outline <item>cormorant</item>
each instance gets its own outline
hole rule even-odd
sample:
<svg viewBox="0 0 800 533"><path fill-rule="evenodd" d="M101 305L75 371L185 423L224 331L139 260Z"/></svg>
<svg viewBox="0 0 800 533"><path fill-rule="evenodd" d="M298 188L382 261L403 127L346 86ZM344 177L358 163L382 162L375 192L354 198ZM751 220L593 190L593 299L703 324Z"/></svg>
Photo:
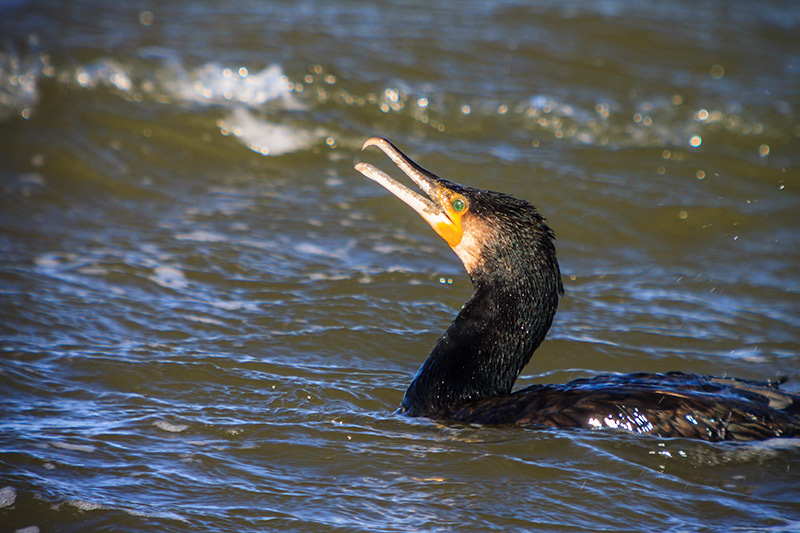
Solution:
<svg viewBox="0 0 800 533"><path fill-rule="evenodd" d="M399 410L403 414L468 423L611 429L668 437L684 437L714 441L800 436L800 396L779 390L777 384L681 373L606 375L559 384L535 385L513 392L512 387L551 326L563 288L554 243L554 234L536 208L526 201L504 194L460 185L441 178L422 168L384 138L368 138L362 149L376 145L428 196L414 192L372 165L361 161L354 168L390 191L424 218L460 258L474 286L474 292L434 347L407 390Z"/></svg>

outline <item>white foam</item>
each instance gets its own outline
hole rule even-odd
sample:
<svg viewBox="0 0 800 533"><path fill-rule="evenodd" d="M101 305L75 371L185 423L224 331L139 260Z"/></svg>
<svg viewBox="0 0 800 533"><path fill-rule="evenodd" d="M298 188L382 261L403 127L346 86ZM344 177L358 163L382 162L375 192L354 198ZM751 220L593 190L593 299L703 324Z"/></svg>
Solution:
<svg viewBox="0 0 800 533"><path fill-rule="evenodd" d="M10 486L7 486L0 489L0 508L11 507L15 502L17 494L14 488Z"/></svg>
<svg viewBox="0 0 800 533"><path fill-rule="evenodd" d="M280 100L286 109L303 109L302 104L290 93L288 80L279 65L273 64L260 71L252 73L245 67L227 67L214 63L209 63L190 72L186 72L178 61L168 63L175 79L166 82L165 87L171 95L185 102L204 104L227 105L232 104L250 107L259 107L270 101Z"/></svg>
<svg viewBox="0 0 800 533"><path fill-rule="evenodd" d="M180 289L187 287L188 283L183 273L180 269L166 265L161 265L154 268L154 276L150 276L150 279L159 285L167 288Z"/></svg>
<svg viewBox="0 0 800 533"><path fill-rule="evenodd" d="M315 142L325 136L324 130L319 129L312 131L281 124L276 124L259 118L244 108L237 108L226 118L218 121L217 123L223 135L233 135L248 148L263 155L279 155L308 148Z"/></svg>
<svg viewBox="0 0 800 533"><path fill-rule="evenodd" d="M34 258L34 263L39 267L46 269L52 269L59 266L63 263L56 254L52 253L45 253Z"/></svg>
<svg viewBox="0 0 800 533"><path fill-rule="evenodd" d="M74 77L74 81L84 88L95 88L99 86L113 87L124 92L131 92L134 85L128 70L116 61L108 59L101 59L87 65L79 67L75 70Z"/></svg>
<svg viewBox="0 0 800 533"><path fill-rule="evenodd" d="M42 67L41 60L29 57L22 57L13 50L9 51L0 50L0 120L4 119L13 114L21 113L24 118L30 118L31 109L39 100L38 86L38 80L41 75Z"/></svg>
<svg viewBox="0 0 800 533"><path fill-rule="evenodd" d="M222 321L206 317L199 316L195 315L182 315L187 319L199 323L218 326L224 327L226 325Z"/></svg>
<svg viewBox="0 0 800 533"><path fill-rule="evenodd" d="M183 424L175 424L162 420L158 420L153 423L153 425L162 430L169 432L177 433L185 431L190 426Z"/></svg>
<svg viewBox="0 0 800 533"><path fill-rule="evenodd" d="M208 304L218 308L230 311L234 311L243 310L256 312L260 310L260 305L256 302L240 300L209 300Z"/></svg>
<svg viewBox="0 0 800 533"><path fill-rule="evenodd" d="M89 453L96 451L96 447L91 445L84 445L74 444L63 442L56 441L51 443L53 447L74 451L79 451Z"/></svg>
<svg viewBox="0 0 800 533"><path fill-rule="evenodd" d="M175 513L169 512L144 512L139 510L133 509L124 509L122 510L132 516L150 518L158 518L169 519L188 523L187 519Z"/></svg>
<svg viewBox="0 0 800 533"><path fill-rule="evenodd" d="M175 238L179 240L186 240L200 242L222 242L227 240L226 236L222 234L204 230L197 230L187 233L180 233L175 235Z"/></svg>
<svg viewBox="0 0 800 533"><path fill-rule="evenodd" d="M342 248L328 248L309 242L300 242L295 245L294 248L299 253L343 260L347 258L353 243L349 242Z"/></svg>
<svg viewBox="0 0 800 533"><path fill-rule="evenodd" d="M81 511L92 511L106 508L101 504L91 502L87 502L82 500L71 500L67 503Z"/></svg>

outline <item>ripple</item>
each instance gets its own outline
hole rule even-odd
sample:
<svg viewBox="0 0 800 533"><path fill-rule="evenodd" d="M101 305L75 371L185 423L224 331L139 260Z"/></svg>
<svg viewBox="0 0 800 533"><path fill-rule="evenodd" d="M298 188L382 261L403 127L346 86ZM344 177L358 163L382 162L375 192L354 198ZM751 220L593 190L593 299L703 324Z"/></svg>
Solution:
<svg viewBox="0 0 800 533"><path fill-rule="evenodd" d="M64 530L440 530L789 530L798 523L798 446L791 441L722 445L584 431L468 427L393 414L418 367L473 289L456 257L424 222L353 172L353 158L382 156L357 152L366 136L387 135L427 168L460 182L508 192L536 202L556 230L567 290L551 333L521 379L520 386L614 372L683 370L760 379L788 376L787 390L798 389L797 177L797 57L793 33L800 11L762 3L730 3L721 8L668 2L623 3L327 3L159 4L147 11L130 2L72 2L67 10L53 1L0 3L0 120L3 124L0 211L0 449L7 487L0 490L3 528L56 524Z"/></svg>

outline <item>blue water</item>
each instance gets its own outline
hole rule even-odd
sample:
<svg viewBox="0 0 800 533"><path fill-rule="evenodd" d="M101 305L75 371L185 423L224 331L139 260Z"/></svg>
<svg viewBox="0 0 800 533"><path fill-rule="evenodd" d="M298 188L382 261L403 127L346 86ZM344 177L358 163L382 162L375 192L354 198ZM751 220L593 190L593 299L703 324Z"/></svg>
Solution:
<svg viewBox="0 0 800 533"><path fill-rule="evenodd" d="M368 136L387 136L425 167L455 182L507 192L534 202L555 230L566 292L552 330L517 385L562 381L606 372L683 371L765 380L786 377L785 389L800 392L800 232L800 121L800 11L793 2L546 2L167 2L4 2L0 7L0 524L3 531L430 531L667 531L794 530L800 525L797 441L788 439L751 444L716 444L603 432L465 427L394 415L411 377L472 290L457 258L416 214L352 168L364 159L399 177L388 160L359 149Z"/></svg>

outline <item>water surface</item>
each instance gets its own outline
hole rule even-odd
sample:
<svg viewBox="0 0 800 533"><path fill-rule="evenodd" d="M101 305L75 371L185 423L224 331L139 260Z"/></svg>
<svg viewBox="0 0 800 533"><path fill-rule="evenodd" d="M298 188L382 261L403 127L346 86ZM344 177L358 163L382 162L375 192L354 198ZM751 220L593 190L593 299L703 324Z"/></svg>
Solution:
<svg viewBox="0 0 800 533"><path fill-rule="evenodd" d="M534 202L555 229L566 290L554 327L520 380L519 386L615 372L679 370L756 379L788 378L787 389L800 392L800 231L800 9L792 2L425 2L353 2L94 2L18 1L0 6L0 515L4 530L77 531L407 531L792 530L800 525L800 451L793 440L739 445L637 437L603 432L449 426L392 414L419 365L472 289L457 258L416 214L351 168L357 158L392 170L382 154L358 152L365 138L386 135L424 166L453 181L510 193Z"/></svg>

